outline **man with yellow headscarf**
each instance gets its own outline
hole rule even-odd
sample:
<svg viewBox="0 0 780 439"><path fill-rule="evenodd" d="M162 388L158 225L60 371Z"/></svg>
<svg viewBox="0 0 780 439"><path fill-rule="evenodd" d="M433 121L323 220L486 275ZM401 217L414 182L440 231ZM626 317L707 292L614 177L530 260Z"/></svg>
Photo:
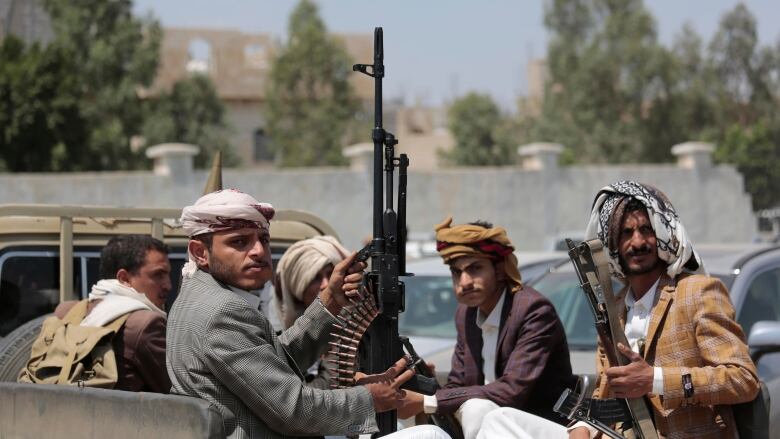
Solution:
<svg viewBox="0 0 780 439"><path fill-rule="evenodd" d="M400 414L407 416L421 412L430 413L454 414L461 424L465 439L489 437L486 415L500 415L506 407L538 423L549 424L564 431L565 419L553 412L552 408L563 390L574 385L565 333L563 327L551 302L537 291L522 284L513 246L504 228L484 222L453 225L451 216L436 227L437 250L450 268L455 293L459 304L455 317L457 339L447 384L433 396L410 394ZM523 437L525 426L517 424L515 437ZM490 416L500 422L506 422L506 417Z"/></svg>

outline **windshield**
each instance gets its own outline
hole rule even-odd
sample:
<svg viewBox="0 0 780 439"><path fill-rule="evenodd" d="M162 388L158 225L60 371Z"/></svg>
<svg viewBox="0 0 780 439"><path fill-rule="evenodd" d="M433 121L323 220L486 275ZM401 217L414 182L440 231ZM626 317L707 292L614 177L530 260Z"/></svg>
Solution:
<svg viewBox="0 0 780 439"><path fill-rule="evenodd" d="M454 295L451 278L447 276L413 276L405 279L405 311L399 315L399 333L408 336L423 336L456 338L456 331L454 321L454 317L457 306L457 301Z"/></svg>

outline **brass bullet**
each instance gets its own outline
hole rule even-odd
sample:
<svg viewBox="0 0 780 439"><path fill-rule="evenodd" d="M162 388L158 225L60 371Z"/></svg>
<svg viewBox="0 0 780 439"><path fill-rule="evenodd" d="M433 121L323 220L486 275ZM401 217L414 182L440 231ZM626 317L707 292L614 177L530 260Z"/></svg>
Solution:
<svg viewBox="0 0 780 439"><path fill-rule="evenodd" d="M354 367L355 363L356 362L352 362L346 361L330 358L329 357L326 361L332 364L350 367Z"/></svg>
<svg viewBox="0 0 780 439"><path fill-rule="evenodd" d="M336 355L340 357L344 357L349 359L353 359L353 361L356 357L356 355L338 351L331 350L329 353L330 354Z"/></svg>
<svg viewBox="0 0 780 439"><path fill-rule="evenodd" d="M338 343L333 342L329 342L330 345L339 349L343 349L348 350L353 352L357 352L357 348L350 346Z"/></svg>
<svg viewBox="0 0 780 439"><path fill-rule="evenodd" d="M356 340L351 338L340 335L336 333L330 333L330 335L334 337L356 346L360 344L360 340Z"/></svg>

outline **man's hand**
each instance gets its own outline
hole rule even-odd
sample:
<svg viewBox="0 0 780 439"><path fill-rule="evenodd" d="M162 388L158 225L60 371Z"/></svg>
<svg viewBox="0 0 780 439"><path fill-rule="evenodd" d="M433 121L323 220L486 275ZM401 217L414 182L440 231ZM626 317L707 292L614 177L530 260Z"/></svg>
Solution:
<svg viewBox="0 0 780 439"><path fill-rule="evenodd" d="M356 385L365 385L366 389L371 393L376 414L397 409L403 405L407 392L400 390L400 386L411 378L414 374L414 370L407 369L407 360L403 358L383 373L372 375L356 374Z"/></svg>
<svg viewBox="0 0 780 439"><path fill-rule="evenodd" d="M424 412L424 402L423 395L419 393L410 391L406 391L406 396L401 403L400 407L398 409L398 418L402 419L406 419Z"/></svg>
<svg viewBox="0 0 780 439"><path fill-rule="evenodd" d="M605 372L610 391L618 398L637 398L651 393L653 384L654 372L653 368L637 353L620 343L617 346L620 352L632 362L627 365L607 368Z"/></svg>
<svg viewBox="0 0 780 439"><path fill-rule="evenodd" d="M584 427L578 427L576 428L575 428L569 432L569 439L589 439L590 437L590 432L588 428Z"/></svg>
<svg viewBox="0 0 780 439"><path fill-rule="evenodd" d="M350 303L348 297L359 297L358 289L361 283L363 276L363 271L367 266L365 262L355 262L357 251L353 253L335 266L330 278L329 283L325 290L321 292L319 296L321 301L331 314L336 315L340 312L342 308Z"/></svg>

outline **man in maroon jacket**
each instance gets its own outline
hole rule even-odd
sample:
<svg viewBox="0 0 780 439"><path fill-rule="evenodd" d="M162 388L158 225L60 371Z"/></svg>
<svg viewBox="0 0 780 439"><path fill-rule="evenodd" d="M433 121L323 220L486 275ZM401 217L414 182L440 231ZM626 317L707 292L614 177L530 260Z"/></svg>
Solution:
<svg viewBox="0 0 780 439"><path fill-rule="evenodd" d="M122 315L130 314L112 341L116 357L118 372L118 381L114 388L119 390L169 393L171 386L165 363L166 341L166 326L165 299L171 288L170 273L171 269L168 257L168 247L157 239L144 235L123 235L112 238L101 252L100 269L101 280L92 288L89 296L88 313L81 326L102 326ZM62 319L77 302L70 301L61 303L56 309L54 314Z"/></svg>
<svg viewBox="0 0 780 439"><path fill-rule="evenodd" d="M567 421L553 412L553 406L564 389L575 385L564 329L551 302L535 290L522 284L513 247L504 229L482 222L453 226L450 218L436 227L437 249L450 270L457 299L459 303L456 313L457 340L447 384L432 397L409 393L405 409L401 409L401 417L421 412L452 414L461 422L465 439L472 439L479 435L484 416L503 407L514 408L560 424Z"/></svg>

